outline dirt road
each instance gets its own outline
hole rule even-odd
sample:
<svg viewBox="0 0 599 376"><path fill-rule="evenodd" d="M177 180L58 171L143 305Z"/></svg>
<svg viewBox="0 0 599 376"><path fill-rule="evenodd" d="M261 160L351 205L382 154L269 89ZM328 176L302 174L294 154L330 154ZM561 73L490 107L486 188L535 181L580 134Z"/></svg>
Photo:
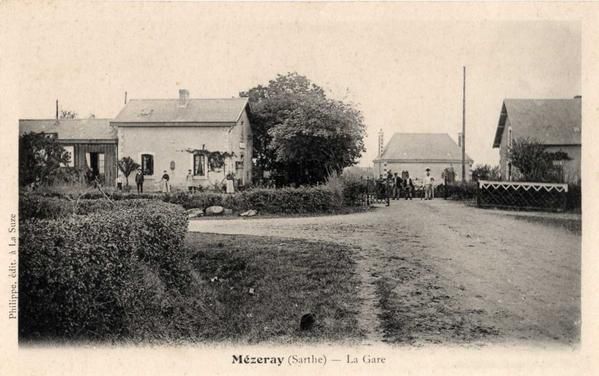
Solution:
<svg viewBox="0 0 599 376"><path fill-rule="evenodd" d="M557 226L526 220L526 216L513 216L508 213L467 207L460 202L437 200L392 201L391 207L382 207L366 213L320 217L218 220L195 220L190 223L190 231L298 238L338 242L357 247L357 269L362 282L360 322L370 342L386 341L392 343L424 344L429 343L505 343L572 344L578 342L580 326L580 235L574 231Z"/></svg>

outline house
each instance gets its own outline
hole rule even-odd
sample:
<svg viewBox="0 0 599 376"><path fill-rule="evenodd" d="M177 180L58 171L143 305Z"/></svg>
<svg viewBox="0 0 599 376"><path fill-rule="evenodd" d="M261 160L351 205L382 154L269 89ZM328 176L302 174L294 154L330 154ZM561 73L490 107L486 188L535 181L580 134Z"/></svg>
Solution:
<svg viewBox="0 0 599 376"><path fill-rule="evenodd" d="M91 170L100 180L112 185L117 175L117 129L111 125L109 119L98 119L94 118L84 119L55 119L19 119L19 131L21 135L28 133L44 133L54 137L58 142L71 156L69 166L78 168L83 171Z"/></svg>
<svg viewBox="0 0 599 376"><path fill-rule="evenodd" d="M443 181L443 171L448 168L453 168L456 180L461 180L462 148L446 133L394 133L388 143L383 147L384 136L381 130L378 136L379 143L378 150L378 155L374 162L375 175L385 174L389 171L400 174L407 172L411 178L420 179L425 175L426 168L430 168L431 175L437 183ZM466 178L469 179L471 174L472 159L466 155Z"/></svg>
<svg viewBox="0 0 599 376"><path fill-rule="evenodd" d="M581 174L581 96L570 99L504 99L493 143L493 148L499 148L500 156L500 170L504 180L511 180L517 172L511 164L509 157L509 150L514 139L531 138L546 146L546 150L550 152L566 152L570 160L557 162L561 164L563 173L563 182L579 182Z"/></svg>
<svg viewBox="0 0 599 376"><path fill-rule="evenodd" d="M145 184L151 190L156 187L166 169L172 186L185 187L188 170L192 171L194 184L206 187L223 183L227 175L233 174L240 184L247 184L251 182L252 158L252 133L248 113L248 98L213 99L191 99L188 90L183 89L179 91L179 97L174 99L131 99L110 124L118 130L118 159L128 156L141 165L145 175Z"/></svg>

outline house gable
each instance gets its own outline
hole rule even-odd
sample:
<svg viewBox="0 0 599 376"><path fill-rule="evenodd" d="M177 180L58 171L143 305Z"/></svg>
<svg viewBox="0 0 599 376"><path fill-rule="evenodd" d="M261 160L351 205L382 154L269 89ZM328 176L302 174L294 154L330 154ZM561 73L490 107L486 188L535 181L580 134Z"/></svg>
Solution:
<svg viewBox="0 0 599 376"><path fill-rule="evenodd" d="M581 145L581 97L570 99L504 99L492 147L497 148L501 146L508 119L514 132L519 137L526 137L535 139L545 145Z"/></svg>

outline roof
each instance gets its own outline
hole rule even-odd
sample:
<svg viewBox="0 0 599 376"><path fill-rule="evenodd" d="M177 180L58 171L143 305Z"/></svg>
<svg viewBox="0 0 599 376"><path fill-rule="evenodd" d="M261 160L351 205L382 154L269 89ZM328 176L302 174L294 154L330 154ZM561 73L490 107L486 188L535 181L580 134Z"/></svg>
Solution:
<svg viewBox="0 0 599 376"><path fill-rule="evenodd" d="M19 130L21 135L25 133L34 132L38 133L42 132L47 133L57 133L57 138L64 140L84 140L93 139L97 140L101 139L104 140L108 139L117 140L117 131L115 127L112 127L110 123L111 119L104 119L90 118L88 119L19 119Z"/></svg>
<svg viewBox="0 0 599 376"><path fill-rule="evenodd" d="M581 145L581 97L570 99L505 99L503 103L502 108L493 144L495 148L500 146L504 128L508 119L516 137L526 137L533 138L545 145Z"/></svg>
<svg viewBox="0 0 599 376"><path fill-rule="evenodd" d="M384 150L381 157L377 159L384 160L411 161L461 161L462 155L462 150L452 138L446 133L394 133ZM472 161L470 157L466 155L467 161Z"/></svg>
<svg viewBox="0 0 599 376"><path fill-rule="evenodd" d="M226 99L188 99L186 106L179 106L179 99L133 99L128 102L114 120L114 122L121 123L231 123L237 122L248 102L248 98L228 98Z"/></svg>

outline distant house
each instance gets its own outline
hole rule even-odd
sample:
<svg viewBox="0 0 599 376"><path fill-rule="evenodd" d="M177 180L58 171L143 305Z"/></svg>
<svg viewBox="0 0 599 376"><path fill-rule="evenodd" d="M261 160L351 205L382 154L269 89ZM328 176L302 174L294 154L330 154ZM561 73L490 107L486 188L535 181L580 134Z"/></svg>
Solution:
<svg viewBox="0 0 599 376"><path fill-rule="evenodd" d="M222 183L227 175L232 173L242 185L251 182L252 156L252 134L248 114L249 108L247 98L213 99L190 99L188 90L179 90L179 98L171 99L131 99L111 123L118 131L118 151L119 159L126 156L131 157L141 165L146 176L145 181L151 190L152 183L158 183L165 169L169 175L172 186L184 186L188 170L192 171L194 185L208 186Z"/></svg>
<svg viewBox="0 0 599 376"><path fill-rule="evenodd" d="M570 99L504 99L493 144L493 148L499 148L500 154L500 167L503 180L511 180L516 173L515 169L511 164L509 157L509 150L514 139L532 138L546 146L548 151L552 152L561 151L567 153L570 160L561 162L563 166L563 181L568 182L577 182L581 175L581 96Z"/></svg>
<svg viewBox="0 0 599 376"><path fill-rule="evenodd" d="M383 134L379 131L379 154L374 161L374 168L376 176L389 172L401 174L406 171L409 173L410 177L420 179L425 175L425 168L431 168L431 174L438 183L443 182L443 171L447 168L453 168L456 180L461 180L462 152L461 148L447 133L394 133L387 145L383 147ZM466 179L470 179L472 163L472 159L466 155Z"/></svg>
<svg viewBox="0 0 599 376"><path fill-rule="evenodd" d="M116 161L117 155L117 129L110 124L110 119L102 119L91 118L87 119L19 119L19 131L21 135L28 133L45 133L55 137L58 142L71 155L70 166L79 168L83 171L91 170L93 174L101 180L113 185L117 175Z"/></svg>

